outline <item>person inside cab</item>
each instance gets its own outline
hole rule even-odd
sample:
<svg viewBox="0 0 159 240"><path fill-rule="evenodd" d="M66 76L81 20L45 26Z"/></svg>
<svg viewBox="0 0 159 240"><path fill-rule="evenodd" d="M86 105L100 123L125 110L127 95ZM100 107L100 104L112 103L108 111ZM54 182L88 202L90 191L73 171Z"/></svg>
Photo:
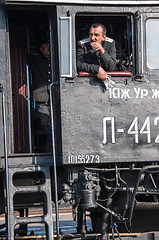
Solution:
<svg viewBox="0 0 159 240"><path fill-rule="evenodd" d="M115 41L112 39L107 37L106 34L106 30L105 26L99 23L95 23L91 25L89 33L89 38L84 39L78 42L77 49L77 72L82 71L95 74L102 80L104 80L108 77L106 71L111 71L115 70L116 64L116 54Z"/></svg>
<svg viewBox="0 0 159 240"><path fill-rule="evenodd" d="M45 132L47 139L44 143L42 147L43 148L38 150L41 152L51 152L52 150L51 124L50 115L49 94L49 86L51 82L51 74L50 53L50 47L49 40L48 36L44 35L46 36L42 36L38 42L38 51L32 55L30 63L30 65L32 73L32 88L33 100L35 104L35 109L33 118L36 119L40 119L40 125ZM34 128L38 127L37 126L36 127L34 123Z"/></svg>

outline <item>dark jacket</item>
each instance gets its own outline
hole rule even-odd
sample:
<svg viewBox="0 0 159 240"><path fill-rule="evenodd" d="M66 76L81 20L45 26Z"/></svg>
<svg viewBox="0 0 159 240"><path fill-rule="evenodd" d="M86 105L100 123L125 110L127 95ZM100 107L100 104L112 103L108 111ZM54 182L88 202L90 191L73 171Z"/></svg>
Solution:
<svg viewBox="0 0 159 240"><path fill-rule="evenodd" d="M41 54L37 53L31 57L31 62L30 64L32 72L32 84L33 100L37 101L48 102L49 98L49 85L51 81L51 77L50 62L48 58Z"/></svg>
<svg viewBox="0 0 159 240"><path fill-rule="evenodd" d="M89 38L82 40L78 42L77 51L77 71L83 71L95 74L97 74L100 66L106 71L112 71L115 69L116 63L116 53L115 42L114 40L107 37L103 43L102 41L102 45L105 51L104 54L102 54L98 51L93 50L91 45L90 44Z"/></svg>

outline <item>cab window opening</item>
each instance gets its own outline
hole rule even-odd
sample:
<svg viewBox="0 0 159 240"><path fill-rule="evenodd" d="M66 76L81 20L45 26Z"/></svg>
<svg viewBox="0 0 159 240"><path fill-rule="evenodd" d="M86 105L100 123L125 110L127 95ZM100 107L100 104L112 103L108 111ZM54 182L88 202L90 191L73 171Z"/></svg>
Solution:
<svg viewBox="0 0 159 240"><path fill-rule="evenodd" d="M47 44L47 52L50 48L49 43L49 23L47 11L35 11L9 10L8 13L9 24L10 46L11 72L12 89L13 115L13 125L14 153L45 152L52 152L47 149L46 144L48 140L48 134L45 129L39 116L38 110L44 103L48 105L48 100L44 99L43 101L41 100L34 99L34 92L36 88L40 88L38 84L39 79L35 81L33 74L33 66L32 61L36 60L42 55L44 56L46 52L46 48L44 48ZM51 69L49 70L49 60L47 61L48 65L45 69L45 71L47 67L46 77L47 79L51 81ZM43 83L41 83L41 88L45 88L44 90L48 93L48 89L49 83L45 83L46 78ZM36 66L37 68L41 61L40 59ZM28 90L30 94L30 100L28 97ZM28 66L29 71L28 72L26 66ZM39 96L42 96L42 93L39 93ZM31 139L29 139L29 134L31 135ZM30 114L30 120L28 119Z"/></svg>
<svg viewBox="0 0 159 240"><path fill-rule="evenodd" d="M89 13L91 14L84 15L86 14L77 14L76 17L76 43L81 40L84 39L89 38L89 32L90 26L94 23L99 23L103 24L106 28L107 31L106 36L110 38L115 40L116 52L116 67L113 71L126 71L134 73L135 71L135 62L133 62L133 48L136 46L133 46L132 29L132 20L131 15L108 15L110 16L102 15L96 15Z"/></svg>

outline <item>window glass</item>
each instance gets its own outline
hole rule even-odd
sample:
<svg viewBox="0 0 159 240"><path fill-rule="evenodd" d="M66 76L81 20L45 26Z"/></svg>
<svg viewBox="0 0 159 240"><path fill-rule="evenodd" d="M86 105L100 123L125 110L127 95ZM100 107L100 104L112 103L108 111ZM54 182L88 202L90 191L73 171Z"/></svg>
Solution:
<svg viewBox="0 0 159 240"><path fill-rule="evenodd" d="M148 68L153 69L159 69L159 35L159 30L158 32L159 26L159 18L157 19L158 18L154 19L154 18L152 19L148 19L146 23L146 46L147 60L147 64Z"/></svg>
<svg viewBox="0 0 159 240"><path fill-rule="evenodd" d="M61 37L60 42L61 60L61 76L64 77L72 77L72 59L71 52L72 54L71 35L71 17L61 17L60 20L60 30L61 28L60 35Z"/></svg>

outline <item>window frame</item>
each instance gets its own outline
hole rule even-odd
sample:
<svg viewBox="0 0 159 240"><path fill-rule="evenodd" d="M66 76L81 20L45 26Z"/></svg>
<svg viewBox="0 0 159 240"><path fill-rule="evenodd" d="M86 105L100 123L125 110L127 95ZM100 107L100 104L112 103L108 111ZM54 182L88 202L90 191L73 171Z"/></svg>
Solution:
<svg viewBox="0 0 159 240"><path fill-rule="evenodd" d="M147 73L149 75L158 75L159 68L157 69L152 68L154 69L152 69L148 67L147 49L147 44L146 42L147 38L146 40L147 34L146 24L149 18L150 19L154 19L158 18L159 20L159 13L155 12L150 12L152 13L145 12L142 17L143 19L141 24L142 24L143 31L142 35L143 33L143 51L142 55L143 53L142 62L143 68L143 72ZM145 58L145 62L144 60Z"/></svg>
<svg viewBox="0 0 159 240"><path fill-rule="evenodd" d="M148 45L147 41L148 39L147 38L148 34L147 23L149 20L159 20L159 14L158 17L148 17L145 22L145 30L146 36L145 34L146 43L145 48L146 46L146 66L148 69L149 70L159 70L159 65L158 68L153 67L149 66L149 61L147 60L149 60L148 56L148 52L147 49L148 51L148 47L147 43Z"/></svg>
<svg viewBox="0 0 159 240"><path fill-rule="evenodd" d="M124 12L120 13L115 11L116 12L106 13L108 12L103 13L93 12L87 12L83 13L77 12L75 15L75 23L76 21L76 17L82 16L89 17L89 15L91 16L98 17L96 16L113 17L130 17L131 33L130 35L134 35L130 37L131 45L132 43L131 50L133 54L133 70L131 71L132 75L130 76L135 76L136 74L138 62L138 58L139 60L137 49L138 49L137 44L138 44L136 41L138 29L138 24L136 24L136 13L132 12ZM120 74L121 71L113 71L116 72L115 75L116 76L124 76L124 74ZM80 76L88 76L93 74L83 74L83 71L82 74L77 75ZM116 73L120 72L119 73L119 74ZM111 73L110 74L111 76ZM113 74L112 75L113 77ZM126 74L125 75L126 77Z"/></svg>

